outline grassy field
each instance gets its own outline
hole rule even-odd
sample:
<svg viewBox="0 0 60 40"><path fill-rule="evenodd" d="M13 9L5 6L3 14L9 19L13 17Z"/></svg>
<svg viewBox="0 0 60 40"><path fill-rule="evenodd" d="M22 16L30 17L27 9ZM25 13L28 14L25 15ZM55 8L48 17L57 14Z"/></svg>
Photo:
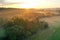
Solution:
<svg viewBox="0 0 60 40"><path fill-rule="evenodd" d="M42 18L40 20L46 21L49 24L49 28L45 29L41 31L41 30L37 31L37 33L30 37L31 37L25 40L60 40L60 35L59 35L60 34L60 16L54 16L54 17L46 17L46 18ZM7 21L7 20L5 20L6 18L9 18L8 21L10 18L9 17L12 17L18 14L21 14L19 13L20 11L17 10L11 10L11 11L10 10L7 11L8 10L0 11L0 18L3 18L4 19L4 21L0 19L0 26L1 28L0 28L0 37L2 35L5 36L4 32L6 31L3 29L3 27L1 27L2 23L6 23L4 21ZM6 12L7 12L7 13Z"/></svg>
<svg viewBox="0 0 60 40"><path fill-rule="evenodd" d="M60 27L59 29L60 19L59 20L60 16L58 16L56 17L44 18L41 20L47 21L49 24L49 29L43 30L42 32L38 31L38 33L31 37L29 40L59 40L60 38L60 34L59 36L60 32Z"/></svg>
<svg viewBox="0 0 60 40"><path fill-rule="evenodd" d="M38 32L29 38L25 40L59 40L60 38L59 39L60 35L59 36L60 32L60 27L59 26L60 22L60 18L59 20L60 16L56 16L56 17L44 18L40 20L43 20L49 23L49 28L45 29L41 31L39 31L41 30L37 31ZM0 35L6 36L3 34L2 33L4 32L3 28L0 28Z"/></svg>
<svg viewBox="0 0 60 40"><path fill-rule="evenodd" d="M59 26L49 39L50 40L60 40L60 26Z"/></svg>

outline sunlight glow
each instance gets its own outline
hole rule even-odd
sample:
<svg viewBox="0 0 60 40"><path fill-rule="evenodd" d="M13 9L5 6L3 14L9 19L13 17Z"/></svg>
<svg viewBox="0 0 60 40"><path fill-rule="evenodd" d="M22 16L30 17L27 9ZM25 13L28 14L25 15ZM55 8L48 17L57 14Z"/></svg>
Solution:
<svg viewBox="0 0 60 40"><path fill-rule="evenodd" d="M20 3L21 2L23 4L15 4L17 5L13 4L15 5L10 5L10 7L19 8L40 8L38 7L43 8L46 4L47 6L47 1L45 0L6 0L5 2L9 3L8 2L14 3L12 2L19 2Z"/></svg>
<svg viewBox="0 0 60 40"><path fill-rule="evenodd" d="M17 4L18 8L37 8L41 7L42 9L46 4L47 6L47 4L46 0L44 1L45 0L40 0L36 1L38 0L33 1L33 0L30 1L26 0L25 3L26 4Z"/></svg>
<svg viewBox="0 0 60 40"><path fill-rule="evenodd" d="M60 6L57 5L60 5L60 2L58 2L55 0L5 0L5 3L9 4L7 5L2 6L5 7L18 8L39 8L37 9L42 8L49 8L60 7ZM13 2L13 6L12 4Z"/></svg>

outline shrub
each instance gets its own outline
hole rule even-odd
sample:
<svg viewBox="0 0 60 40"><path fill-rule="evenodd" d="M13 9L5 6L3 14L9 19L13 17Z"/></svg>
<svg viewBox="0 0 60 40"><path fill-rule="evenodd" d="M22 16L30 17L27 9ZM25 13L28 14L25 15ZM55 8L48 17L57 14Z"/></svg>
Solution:
<svg viewBox="0 0 60 40"><path fill-rule="evenodd" d="M44 22L38 22L38 20L32 20L32 21L21 19L23 18L14 17L16 18L13 18L4 25L5 27L7 37L4 39L9 40L24 40L24 39L29 37L35 33L36 33L38 29L42 29L46 28L46 25L49 25Z"/></svg>

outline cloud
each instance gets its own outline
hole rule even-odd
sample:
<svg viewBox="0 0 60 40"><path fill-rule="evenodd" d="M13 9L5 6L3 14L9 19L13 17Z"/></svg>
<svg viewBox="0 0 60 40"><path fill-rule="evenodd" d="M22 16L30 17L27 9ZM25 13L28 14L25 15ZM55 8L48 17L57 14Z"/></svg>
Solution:
<svg viewBox="0 0 60 40"><path fill-rule="evenodd" d="M0 0L0 3L4 3L5 0Z"/></svg>

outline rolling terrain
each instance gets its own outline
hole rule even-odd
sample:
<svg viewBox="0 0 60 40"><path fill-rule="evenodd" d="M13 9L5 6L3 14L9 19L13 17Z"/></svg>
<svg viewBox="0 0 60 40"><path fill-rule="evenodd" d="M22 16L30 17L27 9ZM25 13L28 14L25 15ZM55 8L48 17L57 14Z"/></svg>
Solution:
<svg viewBox="0 0 60 40"><path fill-rule="evenodd" d="M36 34L25 40L53 40L53 36L55 39L56 37L54 37L55 33L57 36L57 39L59 37L60 37L60 36L57 35L57 34L59 34L60 32L59 31L60 29L56 29L59 28L60 24L60 16L45 17L41 18L39 17L42 15L38 14L33 14L35 13L31 14L24 14L24 10L16 9L3 9L1 10L0 8L0 19L1 17L0 22L1 22L0 25L3 25L1 24L6 22L3 22L8 20L6 19L10 20L9 19L15 16L21 17L24 18L28 18L26 19L30 18L28 19L32 18L32 19L38 16L40 19L38 20L45 21L49 24L49 28L45 29L41 31L39 29L39 32L38 30ZM2 18L3 20L4 21L1 20ZM1 28L0 31L1 32ZM3 31L4 31L4 30L3 29ZM57 31L56 32L56 30L57 30ZM3 33L1 33L1 34L2 34Z"/></svg>

